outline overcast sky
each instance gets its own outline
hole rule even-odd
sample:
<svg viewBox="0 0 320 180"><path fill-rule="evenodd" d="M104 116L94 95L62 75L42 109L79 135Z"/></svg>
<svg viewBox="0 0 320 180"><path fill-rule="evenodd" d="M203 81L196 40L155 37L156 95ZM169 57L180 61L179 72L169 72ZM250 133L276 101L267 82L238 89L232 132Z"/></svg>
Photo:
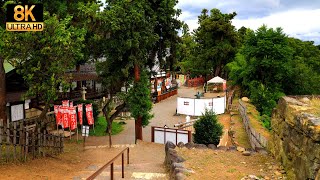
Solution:
<svg viewBox="0 0 320 180"><path fill-rule="evenodd" d="M182 13L179 18L188 24L191 31L198 27L197 18L203 8L205 8L209 10L213 8L218 8L224 13L230 13L234 11L238 14L233 21L233 25L237 28L244 26L255 30L262 25L265 24L269 27L282 27L284 32L289 35L304 40L311 40L320 45L320 0L179 0L178 8L182 9Z"/></svg>

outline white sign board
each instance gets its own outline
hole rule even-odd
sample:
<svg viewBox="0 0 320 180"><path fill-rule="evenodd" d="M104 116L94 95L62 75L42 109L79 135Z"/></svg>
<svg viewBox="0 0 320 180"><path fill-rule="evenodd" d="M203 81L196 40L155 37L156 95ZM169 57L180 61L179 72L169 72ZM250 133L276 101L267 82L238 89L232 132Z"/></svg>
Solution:
<svg viewBox="0 0 320 180"><path fill-rule="evenodd" d="M190 115L192 116L194 115L195 105L195 99L187 98L177 98L177 113L180 114Z"/></svg>
<svg viewBox="0 0 320 180"><path fill-rule="evenodd" d="M89 135L89 126L83 126L82 129L82 136L84 136L88 137Z"/></svg>
<svg viewBox="0 0 320 180"><path fill-rule="evenodd" d="M23 104L17 104L19 105L15 105L11 106L11 121L16 121L24 119L24 109Z"/></svg>
<svg viewBox="0 0 320 180"><path fill-rule="evenodd" d="M201 116L205 111L205 109L211 110L217 114L222 114L225 112L226 104L226 98L224 95L224 97L205 99L198 99L184 98L178 97L177 100L177 113L191 116Z"/></svg>

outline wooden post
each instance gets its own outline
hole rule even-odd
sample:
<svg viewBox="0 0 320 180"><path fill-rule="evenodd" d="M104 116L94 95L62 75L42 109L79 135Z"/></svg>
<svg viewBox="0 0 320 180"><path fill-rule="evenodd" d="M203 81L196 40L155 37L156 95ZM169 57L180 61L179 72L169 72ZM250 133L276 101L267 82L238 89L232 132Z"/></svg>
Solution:
<svg viewBox="0 0 320 180"><path fill-rule="evenodd" d="M19 137L20 152L20 158L19 158L22 162L23 158L23 156L24 148L23 150L24 145L23 147L24 142L23 133L23 121L20 121Z"/></svg>
<svg viewBox="0 0 320 180"><path fill-rule="evenodd" d="M3 119L0 119L0 161L2 158L2 148L3 144L2 144L3 130L4 126L3 128Z"/></svg>
<svg viewBox="0 0 320 180"><path fill-rule="evenodd" d="M28 131L24 129L25 131L26 136L25 137L25 141L26 139L25 144L24 159L25 162L27 159L28 150L29 142L29 132Z"/></svg>
<svg viewBox="0 0 320 180"><path fill-rule="evenodd" d="M38 152L38 156L41 156L41 137L40 128L37 128L37 142Z"/></svg>
<svg viewBox="0 0 320 180"><path fill-rule="evenodd" d="M17 124L18 123L14 122L14 130L13 134L14 132L13 136L14 140L13 138L14 151L14 155L13 156L15 162L16 160L16 147L17 141L16 143L17 135L16 137L17 133L16 134L17 130Z"/></svg>
<svg viewBox="0 0 320 180"><path fill-rule="evenodd" d="M43 156L44 158L46 153L47 147L46 136L46 132L44 129L43 136Z"/></svg>
<svg viewBox="0 0 320 180"><path fill-rule="evenodd" d="M5 139L7 140L6 143L6 156L7 162L9 162L10 154L10 149L9 151L10 145L9 146L10 142L10 128L9 130L10 126L9 123L9 119L7 119L7 123L6 134L7 138Z"/></svg>

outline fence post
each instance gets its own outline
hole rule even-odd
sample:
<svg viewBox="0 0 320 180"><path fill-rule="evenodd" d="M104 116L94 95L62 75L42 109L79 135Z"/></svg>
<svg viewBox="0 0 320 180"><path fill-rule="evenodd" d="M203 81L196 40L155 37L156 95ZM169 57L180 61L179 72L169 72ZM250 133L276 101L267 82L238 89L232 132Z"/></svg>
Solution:
<svg viewBox="0 0 320 180"><path fill-rule="evenodd" d="M192 136L191 131L188 131L188 142L191 142L192 138Z"/></svg>
<svg viewBox="0 0 320 180"><path fill-rule="evenodd" d="M17 122L14 122L14 130L13 134L14 132L13 136L14 140L13 138L14 152L13 158L14 156L14 161L16 161L16 147L17 141L16 143L17 138L16 134L17 136Z"/></svg>
<svg viewBox="0 0 320 180"><path fill-rule="evenodd" d="M151 129L151 142L154 142L154 133L155 127L152 126Z"/></svg>
<svg viewBox="0 0 320 180"><path fill-rule="evenodd" d="M41 137L40 128L37 128L37 142L38 152L38 156L41 156Z"/></svg>
<svg viewBox="0 0 320 180"><path fill-rule="evenodd" d="M0 161L2 158L2 146L3 146L2 142L3 130L3 119L0 119Z"/></svg>
<svg viewBox="0 0 320 180"><path fill-rule="evenodd" d="M6 134L7 138L5 139L7 140L6 145L6 154L7 162L9 162L10 154L9 147L10 149L10 130L9 119L7 119L7 123Z"/></svg>
<svg viewBox="0 0 320 180"><path fill-rule="evenodd" d="M23 158L24 148L23 149L24 145L23 147L24 142L23 131L23 121L20 121L19 127L20 125L19 133L19 137L20 151L20 159L22 162Z"/></svg>

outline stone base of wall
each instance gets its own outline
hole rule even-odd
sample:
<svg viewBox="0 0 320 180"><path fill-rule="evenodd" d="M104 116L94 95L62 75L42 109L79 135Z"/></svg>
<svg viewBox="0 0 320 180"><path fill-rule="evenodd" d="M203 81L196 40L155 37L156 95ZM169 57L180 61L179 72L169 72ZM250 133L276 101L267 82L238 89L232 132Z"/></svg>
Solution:
<svg viewBox="0 0 320 180"><path fill-rule="evenodd" d="M272 133L268 148L275 158L281 162L285 168L289 179L320 179L320 117L316 117L315 115L309 113L312 108L307 102L300 101L299 97L296 98L284 97L280 99L280 100L276 109L274 109L271 122L272 126Z"/></svg>

